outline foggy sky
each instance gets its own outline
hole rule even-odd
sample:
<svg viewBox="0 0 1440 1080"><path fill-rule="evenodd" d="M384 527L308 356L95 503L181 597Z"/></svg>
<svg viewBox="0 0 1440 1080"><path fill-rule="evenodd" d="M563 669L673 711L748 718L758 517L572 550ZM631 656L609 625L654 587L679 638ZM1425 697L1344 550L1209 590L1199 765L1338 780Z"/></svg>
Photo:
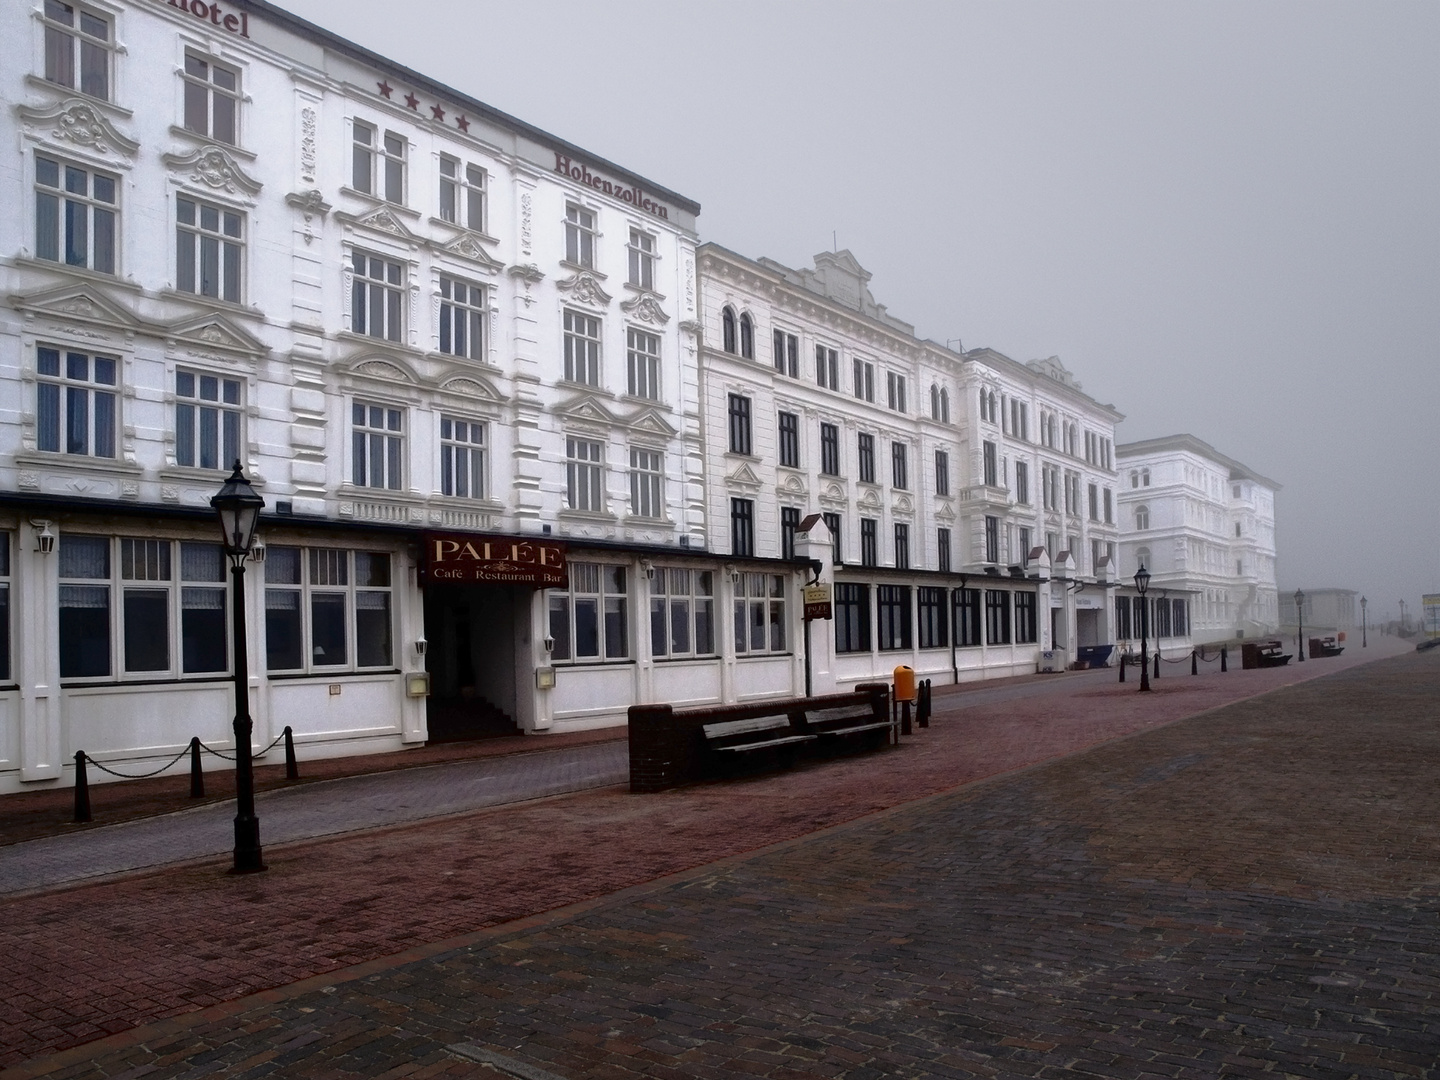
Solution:
<svg viewBox="0 0 1440 1080"><path fill-rule="evenodd" d="M1188 431L1284 485L1277 502L1280 590L1337 586L1365 591L1375 622L1440 586L1440 11L1433 3L1026 3L544 2L497 4L475 0L279 0L288 9L701 202L701 239L801 267L836 238L871 271L874 296L926 337L995 348L1021 361L1057 353L1091 394L1125 412L1120 442Z"/></svg>

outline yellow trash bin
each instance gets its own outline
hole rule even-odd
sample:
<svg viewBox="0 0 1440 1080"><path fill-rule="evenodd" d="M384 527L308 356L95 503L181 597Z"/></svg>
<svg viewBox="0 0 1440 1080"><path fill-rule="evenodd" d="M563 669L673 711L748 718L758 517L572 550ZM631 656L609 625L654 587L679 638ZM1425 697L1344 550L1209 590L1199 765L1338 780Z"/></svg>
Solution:
<svg viewBox="0 0 1440 1080"><path fill-rule="evenodd" d="M894 668L893 673L894 697L895 701L914 702L917 698L915 671L907 665L901 665Z"/></svg>

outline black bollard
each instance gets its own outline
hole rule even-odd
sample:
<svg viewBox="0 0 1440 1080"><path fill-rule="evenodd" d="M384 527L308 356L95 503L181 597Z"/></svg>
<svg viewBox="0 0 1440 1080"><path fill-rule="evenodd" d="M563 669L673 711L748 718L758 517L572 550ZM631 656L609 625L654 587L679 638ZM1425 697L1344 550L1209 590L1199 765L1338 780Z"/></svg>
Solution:
<svg viewBox="0 0 1440 1080"><path fill-rule="evenodd" d="M204 775L202 767L200 739L193 737L190 744L191 766L191 785L190 798L201 798L205 797Z"/></svg>
<svg viewBox="0 0 1440 1080"><path fill-rule="evenodd" d="M1220 652L1220 671L1223 673L1227 672L1227 648L1223 645Z"/></svg>
<svg viewBox="0 0 1440 1080"><path fill-rule="evenodd" d="M1119 682L1122 683L1126 682L1125 675L1125 671L1127 664L1127 658L1123 653L1120 657L1119 668Z"/></svg>
<svg viewBox="0 0 1440 1080"><path fill-rule="evenodd" d="M84 751L76 751L74 756L75 764L74 807L74 822L83 823L92 821L92 816L86 771L86 755Z"/></svg>
<svg viewBox="0 0 1440 1080"><path fill-rule="evenodd" d="M1192 649L1192 675L1198 675L1198 659L1196 651Z"/></svg>
<svg viewBox="0 0 1440 1080"><path fill-rule="evenodd" d="M1154 673L1153 678L1158 678L1160 675L1160 671L1161 657L1158 649L1154 658Z"/></svg>
<svg viewBox="0 0 1440 1080"><path fill-rule="evenodd" d="M930 715L930 679L920 681L916 715L918 726L922 728L928 728Z"/></svg>
<svg viewBox="0 0 1440 1080"><path fill-rule="evenodd" d="M287 725L284 729L284 736L286 775L286 780L298 780L298 766L295 754L293 740L293 732L291 726Z"/></svg>

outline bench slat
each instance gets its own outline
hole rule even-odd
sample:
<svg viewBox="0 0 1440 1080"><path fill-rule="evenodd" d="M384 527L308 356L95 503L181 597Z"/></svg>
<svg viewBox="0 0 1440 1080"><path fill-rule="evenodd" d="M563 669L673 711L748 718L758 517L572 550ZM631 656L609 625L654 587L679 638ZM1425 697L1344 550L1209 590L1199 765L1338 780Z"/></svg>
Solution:
<svg viewBox="0 0 1440 1080"><path fill-rule="evenodd" d="M887 729L892 726L889 721L885 721L838 729L830 729L818 731L817 736L842 736L874 730Z"/></svg>
<svg viewBox="0 0 1440 1080"><path fill-rule="evenodd" d="M811 724L872 718L875 714L874 709L867 702L853 705L847 705L814 711L807 713L807 719Z"/></svg>
<svg viewBox="0 0 1440 1080"><path fill-rule="evenodd" d="M727 721L703 725L703 731L706 739L714 739L789 728L791 724L789 714L781 714L731 721Z"/></svg>
<svg viewBox="0 0 1440 1080"><path fill-rule="evenodd" d="M743 752L794 743L813 741L818 737L814 735L798 735L781 738L743 744L717 747L713 748L716 752Z"/></svg>

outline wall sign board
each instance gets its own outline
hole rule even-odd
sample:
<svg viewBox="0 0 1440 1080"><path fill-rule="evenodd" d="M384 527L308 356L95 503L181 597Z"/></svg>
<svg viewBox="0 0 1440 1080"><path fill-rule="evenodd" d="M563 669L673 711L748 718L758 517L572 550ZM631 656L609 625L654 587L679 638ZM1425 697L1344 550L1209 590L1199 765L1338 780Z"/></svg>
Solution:
<svg viewBox="0 0 1440 1080"><path fill-rule="evenodd" d="M444 533L428 532L423 535L419 578L421 583L478 584L524 584L546 588L568 588L568 566L565 543L547 539L492 536L464 533Z"/></svg>

